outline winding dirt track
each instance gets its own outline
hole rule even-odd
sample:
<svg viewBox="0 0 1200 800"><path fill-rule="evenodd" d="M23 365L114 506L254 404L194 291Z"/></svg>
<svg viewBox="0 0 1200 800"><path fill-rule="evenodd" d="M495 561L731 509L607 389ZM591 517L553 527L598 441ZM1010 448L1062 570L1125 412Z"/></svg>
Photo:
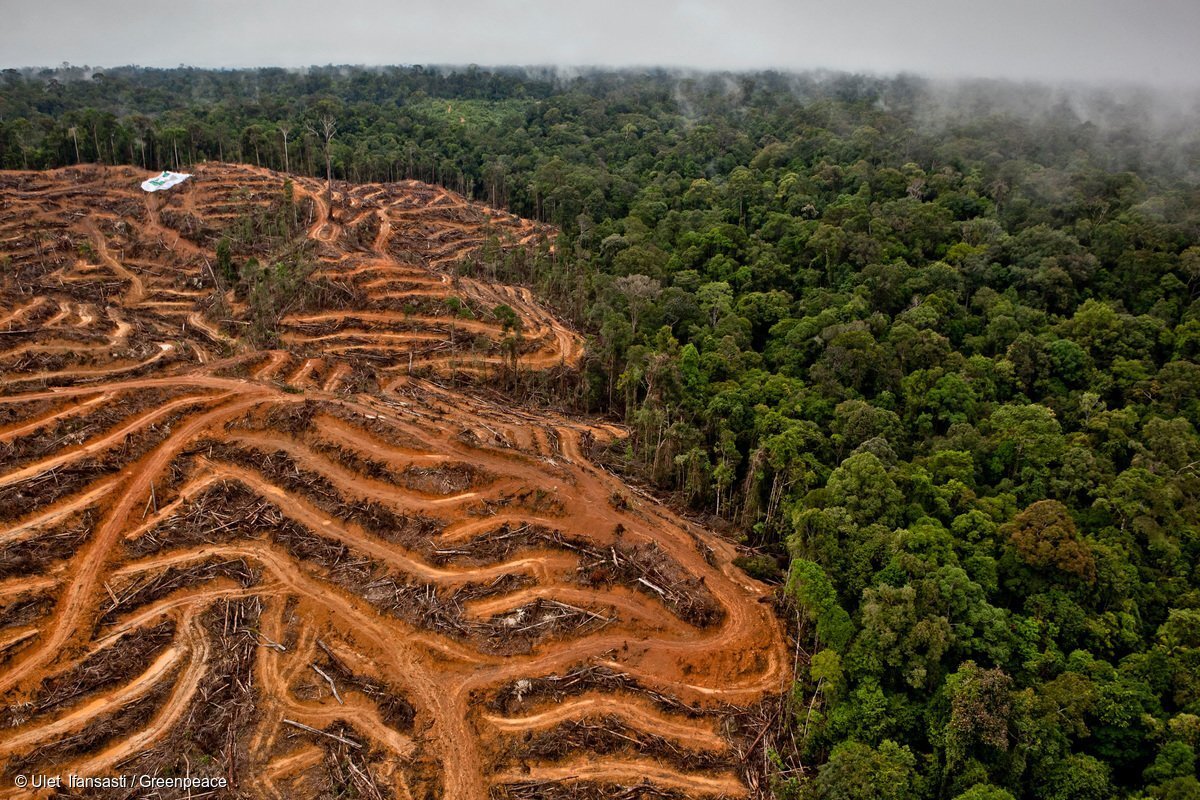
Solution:
<svg viewBox="0 0 1200 800"><path fill-rule="evenodd" d="M582 357L582 340L520 288L492 285L456 274L491 237L504 249L538 248L552 231L419 183L341 187L326 204L320 182L295 178L290 202L281 175L239 165L204 165L193 180L165 195L143 196L137 169L85 167L46 173L0 173L0 780L0 797L20 797L8 779L20 772L104 774L114 771L222 776L232 785L219 796L448 798L745 797L755 792L742 713L779 694L789 678L787 653L766 589L732 566L735 548L640 496L588 460L589 449L622 434L616 427L498 403L469 387L526 372L573 369ZM289 214L311 250L313 293L281 315L275 349L255 349L246 337L251 311L247 295L217 281L215 247L224 230Z"/></svg>

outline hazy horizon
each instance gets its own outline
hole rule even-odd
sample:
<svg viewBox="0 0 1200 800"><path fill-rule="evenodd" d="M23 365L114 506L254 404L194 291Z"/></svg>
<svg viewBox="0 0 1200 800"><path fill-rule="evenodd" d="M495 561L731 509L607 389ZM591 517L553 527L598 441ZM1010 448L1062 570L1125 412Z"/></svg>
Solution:
<svg viewBox="0 0 1200 800"><path fill-rule="evenodd" d="M4 68L53 67L60 65L233 68L273 67L296 68L330 64L377 66L410 64L603 68L671 68L710 71L827 70L884 74L911 73L933 79L995 79L1049 83L1118 84L1168 88L1200 88L1200 49L1194 48L1194 32L1200 29L1200 4L1178 0L1159 0L1150 6L1117 0L1039 2L1024 0L1008 3L925 0L904 5L866 0L847 8L807 1L749 0L735 5L708 0L649 4L618 0L602 8L582 9L541 0L517 0L503 5L485 0L465 0L453 6L372 0L333 10L312 0L242 4L225 0L166 8L141 0L117 0L104 6L73 1L54 5L53 19L35 4L5 2L6 27L0 34Z"/></svg>

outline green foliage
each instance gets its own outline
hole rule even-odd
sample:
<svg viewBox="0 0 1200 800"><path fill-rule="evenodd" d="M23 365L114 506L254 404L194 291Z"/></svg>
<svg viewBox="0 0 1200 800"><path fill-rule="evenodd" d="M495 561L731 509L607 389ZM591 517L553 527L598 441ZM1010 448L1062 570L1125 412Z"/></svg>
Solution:
<svg viewBox="0 0 1200 800"><path fill-rule="evenodd" d="M0 99L0 166L44 168L83 161L131 162L152 170L207 159L240 160L322 176L325 146L298 122L324 112L338 117L329 157L335 177L353 180L425 179L562 229L556 242L531 255L488 237L463 272L531 287L591 337L579 384L562 399L576 409L624 416L631 435L612 455L624 469L733 526L763 555L740 563L765 578L790 557L784 591L799 610L803 651L815 654L798 679L791 715L801 753L774 752L776 795L830 798L1194 798L1200 793L1191 756L1200 748L1200 182L1200 124L1167 131L1103 92L1073 104L1035 87L965 86L955 100L911 77L593 73L571 80L510 70L343 69L211 71L115 69L98 78L71 67L6 73ZM307 255L293 245L308 214L287 191L265 210L239 215L224 233L214 270L250 303L252 337L270 344L277 316L323 290L305 280ZM511 357L523 346L518 319L495 308ZM802 781L796 763L821 769Z"/></svg>
<svg viewBox="0 0 1200 800"><path fill-rule="evenodd" d="M877 456L870 452L861 452L847 458L830 476L827 483L827 504L847 509L854 523L863 526L876 522L892 527L899 522L903 496Z"/></svg>
<svg viewBox="0 0 1200 800"><path fill-rule="evenodd" d="M1144 771L1143 776L1149 784L1155 784L1164 783L1175 778L1195 777L1196 769L1196 754L1192 747L1184 742L1174 741L1166 744L1158 754L1153 764Z"/></svg>
<svg viewBox="0 0 1200 800"><path fill-rule="evenodd" d="M792 563L785 590L799 605L802 611L817 622L817 638L835 651L843 649L853 633L850 618L838 603L834 588L822 568L817 563L797 558Z"/></svg>
<svg viewBox="0 0 1200 800"><path fill-rule="evenodd" d="M954 797L954 800L1014 800L1014 796L1009 792L1001 788L991 785L979 783L981 784L976 784L966 791Z"/></svg>
<svg viewBox="0 0 1200 800"><path fill-rule="evenodd" d="M300 305L309 289L308 278L313 268L313 263L302 261L281 261L268 266L261 266L252 258L243 269L248 290L247 298L250 310L250 336L259 347L276 345L279 322L288 311Z"/></svg>
<svg viewBox="0 0 1200 800"><path fill-rule="evenodd" d="M734 564L756 579L772 583L778 583L783 575L778 564L774 558L766 555L758 554L751 556L740 556L734 559Z"/></svg>
<svg viewBox="0 0 1200 800"><path fill-rule="evenodd" d="M223 279L228 282L232 282L236 281L238 277L238 273L233 263L229 238L223 237L218 242L216 248L216 253L217 267Z"/></svg>
<svg viewBox="0 0 1200 800"><path fill-rule="evenodd" d="M817 776L807 788L804 797L809 800L905 800L917 796L918 776L915 768L916 760L909 749L886 739L876 748L859 742L849 741L835 747L828 760L820 769Z"/></svg>
<svg viewBox="0 0 1200 800"><path fill-rule="evenodd" d="M1070 755L1053 766L1037 796L1042 800L1101 800L1112 796L1112 788L1108 769L1104 763L1089 755Z"/></svg>

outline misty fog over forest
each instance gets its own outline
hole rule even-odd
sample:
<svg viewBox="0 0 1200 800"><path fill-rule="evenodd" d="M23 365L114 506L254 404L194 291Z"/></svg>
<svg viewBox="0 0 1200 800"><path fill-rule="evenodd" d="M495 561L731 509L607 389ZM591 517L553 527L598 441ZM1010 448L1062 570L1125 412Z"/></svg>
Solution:
<svg viewBox="0 0 1200 800"><path fill-rule="evenodd" d="M317 0L264 0L243 4L181 2L168 7L141 0L112 0L104 4L67 0L54 4L53 21L37 3L9 2L0 34L0 67L51 66L67 61L75 64L220 67L303 67L314 64L440 64L683 67L713 71L807 70L820 69L888 75L906 71L941 79L963 77L1187 87L1200 86L1200 59L1194 33L1200 29L1200 6L1190 0L1154 0L1140 4L1123 0L915 0L905 3L865 0L847 4L812 0L670 0L661 3L620 0L593 5L534 0L503 4L487 0L465 0L444 4L397 0L362 0L334 8Z"/></svg>

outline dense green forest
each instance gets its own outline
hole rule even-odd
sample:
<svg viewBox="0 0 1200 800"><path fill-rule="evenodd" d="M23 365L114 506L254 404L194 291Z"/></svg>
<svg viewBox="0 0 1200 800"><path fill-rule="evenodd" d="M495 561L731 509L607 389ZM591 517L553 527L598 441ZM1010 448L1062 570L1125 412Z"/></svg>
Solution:
<svg viewBox="0 0 1200 800"><path fill-rule="evenodd" d="M0 96L0 166L37 169L89 160L164 168L217 158L323 175L324 153L314 120L334 118L334 177L354 181L420 178L561 227L559 247L533 258L501 258L492 246L463 269L532 286L589 335L592 348L578 387L559 400L583 410L621 415L633 434L612 461L732 530L759 552L742 563L794 601L803 660L789 708L794 751L777 753L776 796L825 800L1200 798L1200 126L1143 95L982 83L942 86L905 76L534 72L412 69L6 71Z"/></svg>

